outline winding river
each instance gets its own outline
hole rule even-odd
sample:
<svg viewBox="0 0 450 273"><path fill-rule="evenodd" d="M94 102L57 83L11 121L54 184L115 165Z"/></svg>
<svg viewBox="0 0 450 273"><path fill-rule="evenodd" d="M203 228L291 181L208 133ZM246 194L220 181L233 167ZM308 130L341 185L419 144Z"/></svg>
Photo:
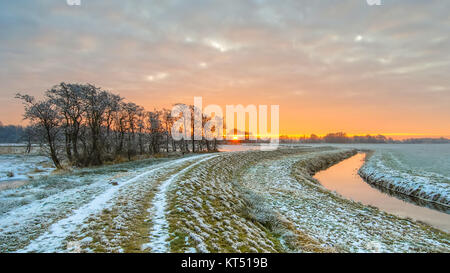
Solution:
<svg viewBox="0 0 450 273"><path fill-rule="evenodd" d="M364 204L373 206L392 214L402 217L407 217L424 222L443 231L450 232L450 214L436 210L406 202L386 193L382 192L366 183L357 173L358 169L364 164L365 153L358 153L358 154L335 165L323 171L319 172L314 176L324 187L337 193L344 197Z"/></svg>

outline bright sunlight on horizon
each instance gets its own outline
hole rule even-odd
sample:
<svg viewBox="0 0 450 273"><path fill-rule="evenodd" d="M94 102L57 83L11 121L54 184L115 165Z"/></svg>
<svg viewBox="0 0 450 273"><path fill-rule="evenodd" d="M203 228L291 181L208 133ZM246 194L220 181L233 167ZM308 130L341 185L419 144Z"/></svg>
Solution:
<svg viewBox="0 0 450 273"><path fill-rule="evenodd" d="M274 1L119 1L82 1L81 6L70 6L64 1L45 0L41 1L25 1L28 8L23 8L24 2L6 1L0 11L0 83L0 121L4 124L24 124L22 103L13 97L19 91L39 97L48 89L61 82L91 83L138 103L146 109L169 108L176 103L192 104L193 96L202 96L205 104L232 105L280 105L280 134L289 136L322 135L332 132L345 132L349 135L380 134L399 139L410 137L450 137L450 87L449 20L450 3L441 1L383 1L383 6L370 6L363 0L341 1L283 1L283 6Z"/></svg>

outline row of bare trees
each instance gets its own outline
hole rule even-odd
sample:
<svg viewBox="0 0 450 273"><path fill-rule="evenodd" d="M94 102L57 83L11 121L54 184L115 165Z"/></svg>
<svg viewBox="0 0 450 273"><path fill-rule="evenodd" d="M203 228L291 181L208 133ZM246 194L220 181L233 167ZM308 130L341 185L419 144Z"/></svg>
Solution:
<svg viewBox="0 0 450 273"><path fill-rule="evenodd" d="M46 91L43 100L38 100L29 95L17 94L16 97L24 103L25 111L24 118L31 121L33 130L29 134L40 140L48 150L50 156L57 168L62 168L62 161L67 160L71 165L82 166L100 165L107 161L112 161L119 157L126 157L130 160L137 155L156 154L163 152L175 152L179 151L183 153L192 152L217 151L217 141L186 139L175 141L171 136L171 129L175 120L168 109L146 111L143 107L131 102L125 102L123 98L110 92L90 84L75 84L61 83Z"/></svg>

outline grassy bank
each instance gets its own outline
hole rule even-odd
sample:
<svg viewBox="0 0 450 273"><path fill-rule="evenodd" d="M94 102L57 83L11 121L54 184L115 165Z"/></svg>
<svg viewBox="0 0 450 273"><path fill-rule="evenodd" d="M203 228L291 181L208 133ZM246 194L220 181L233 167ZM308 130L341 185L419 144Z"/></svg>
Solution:
<svg viewBox="0 0 450 273"><path fill-rule="evenodd" d="M0 246L7 251L72 251L71 246L76 243L82 252L321 252L449 252L449 235L408 219L402 219L367 206L344 199L322 187L312 176L317 172L354 155L356 151L352 149L290 147L272 151L252 151L195 155L181 158L151 159L73 171L40 179L31 185L1 193L0 201L3 205L0 217Z"/></svg>

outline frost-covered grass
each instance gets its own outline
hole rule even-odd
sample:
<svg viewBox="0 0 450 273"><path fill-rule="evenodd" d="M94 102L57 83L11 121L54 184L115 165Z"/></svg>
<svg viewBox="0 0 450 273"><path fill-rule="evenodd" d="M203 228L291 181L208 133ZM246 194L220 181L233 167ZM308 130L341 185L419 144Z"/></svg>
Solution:
<svg viewBox="0 0 450 273"><path fill-rule="evenodd" d="M447 206L450 206L450 176L449 172L450 160L450 145L422 145L415 147L409 145L401 149L377 149L368 159L359 172L368 182L385 188L424 200L433 202Z"/></svg>
<svg viewBox="0 0 450 273"><path fill-rule="evenodd" d="M174 252L275 252L282 251L282 247L274 235L259 222L249 218L246 212L247 204L243 193L238 182L239 175L250 165L268 155L268 153L258 152L242 152L223 155L219 158L214 158L201 167L193 169L182 178L170 192L171 207L168 216L170 227L170 249Z"/></svg>
<svg viewBox="0 0 450 273"><path fill-rule="evenodd" d="M369 150L373 152L359 172L359 173L367 182L391 192L396 192L405 196L410 196L417 199L416 204L418 202L430 207L436 207L445 212L450 206L450 144L318 144L310 146L317 147L326 145L341 148L356 148L364 150Z"/></svg>
<svg viewBox="0 0 450 273"><path fill-rule="evenodd" d="M66 246L71 242L79 242L81 245L81 250L85 252L141 252L146 250L142 245L148 241L149 233L149 212L155 193L158 192L158 186L168 179L170 175L190 166L197 160L212 155L197 155L197 156L182 158L155 165L131 179L124 182L120 182L111 189L115 190L114 194L102 194L86 205L88 208L94 206L95 210L89 208L90 214L81 213L86 216L81 219L77 219L72 216L68 219L74 218L71 226L76 226L76 233L73 228L69 229L64 232L64 240L60 240L57 251L64 251ZM66 222L65 218L61 221Z"/></svg>
<svg viewBox="0 0 450 273"><path fill-rule="evenodd" d="M17 180L27 180L31 178L49 174L54 169L50 159L44 156L30 155L0 155L0 184L4 181Z"/></svg>
<svg viewBox="0 0 450 273"><path fill-rule="evenodd" d="M449 251L449 235L433 229L423 224L399 218L339 197L320 186L311 176L316 171L327 167L351 155L355 151L322 147L309 148L299 147L285 147L276 151L248 151L194 155L182 158L162 159L151 159L95 168L68 171L34 179L32 183L13 190L0 191L0 252L61 252L72 251L93 252L352 252L383 251L414 252Z"/></svg>
<svg viewBox="0 0 450 273"><path fill-rule="evenodd" d="M163 168L166 164L166 159L146 160L96 168L85 169L39 178L20 188L2 191L0 193L0 246L1 252L8 251L16 251L28 245L30 241L42 235L54 224L72 215L77 215L76 210L95 201L98 197L112 189L119 187L123 183L157 166ZM49 251L56 250L53 245L38 249L42 251ZM89 216L90 210L86 208L84 216L77 219ZM119 186L112 185L112 181L117 182ZM114 196L103 195L108 199ZM59 245L56 238L54 245ZM49 237L48 241L53 240Z"/></svg>
<svg viewBox="0 0 450 273"><path fill-rule="evenodd" d="M327 247L339 252L369 252L373 251L390 252L450 252L450 238L448 234L437 231L425 225L406 219L402 219L367 206L344 199L327 190L313 180L304 170L305 162L311 162L318 158L319 154L310 154L308 155L289 156L279 160L268 160L258 164L249 170L243 178L246 186L264 196L270 206L288 220L296 229L304 232L315 240L316 244L321 247Z"/></svg>

